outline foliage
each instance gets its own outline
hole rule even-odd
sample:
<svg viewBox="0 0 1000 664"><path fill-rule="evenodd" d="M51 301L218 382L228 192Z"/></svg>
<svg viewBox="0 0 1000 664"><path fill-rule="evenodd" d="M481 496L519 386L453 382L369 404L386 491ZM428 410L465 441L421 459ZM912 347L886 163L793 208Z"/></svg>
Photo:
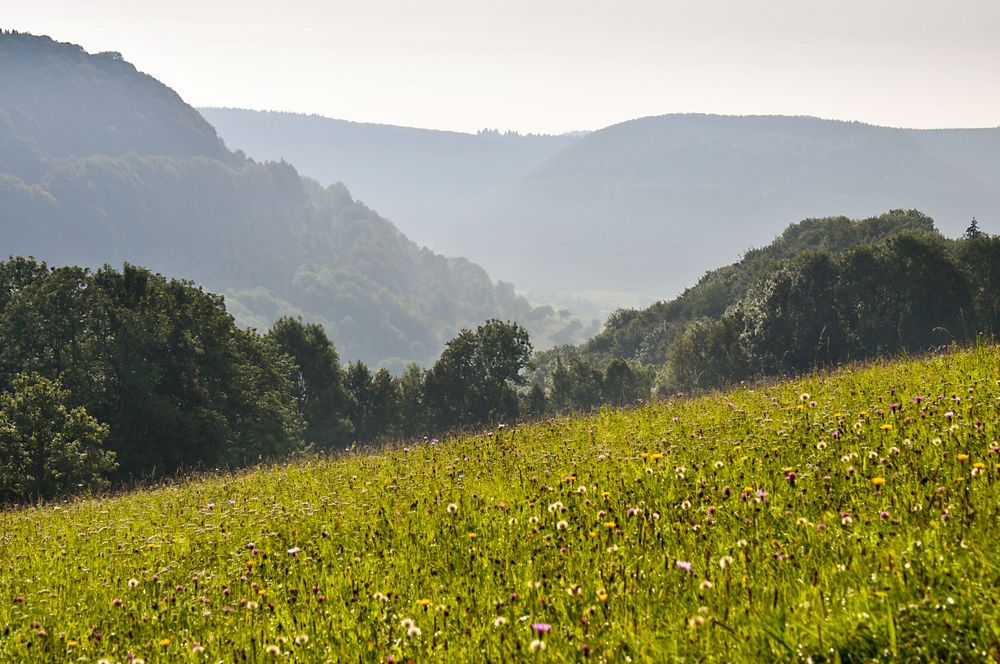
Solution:
<svg viewBox="0 0 1000 664"><path fill-rule="evenodd" d="M109 428L106 441L120 463L117 479L168 474L184 468L234 466L285 456L301 447L301 422L297 414L292 380L297 368L272 342L251 331L239 331L220 298L183 281L170 280L127 263L120 272L107 267L94 272L75 267L52 268L22 257L0 265L0 391L12 390L20 373L35 373L62 384L71 406L80 406Z"/></svg>
<svg viewBox="0 0 1000 664"><path fill-rule="evenodd" d="M353 432L353 425L349 417L354 406L351 395L345 385L345 378L336 349L319 324L305 324L299 319L284 317L275 322L266 335L277 344L278 349L292 359L297 367L295 375L294 386L298 412L306 422L305 439L324 450L340 446L347 442Z"/></svg>
<svg viewBox="0 0 1000 664"><path fill-rule="evenodd" d="M69 393L59 383L33 373L16 375L11 384L11 391L0 395L0 501L47 498L78 493L81 488L100 489L107 486L106 476L115 468L115 454L103 448L109 429L89 415L83 407L69 407Z"/></svg>
<svg viewBox="0 0 1000 664"><path fill-rule="evenodd" d="M516 417L518 413L518 401L515 387L525 382L521 372L527 365L532 351L528 333L519 324L492 319L477 327L475 331L463 330L449 342L435 365L428 371L425 381L425 396L432 418L439 427L446 428L502 420Z"/></svg>
<svg viewBox="0 0 1000 664"><path fill-rule="evenodd" d="M4 565L0 567L0 660L26 662L140 658L146 661L267 661L274 653L294 661L568 661L856 661L985 661L1000 655L995 529L1000 501L1000 350L984 347L795 381L501 429L373 454L347 454L191 481L130 495L2 513Z"/></svg>

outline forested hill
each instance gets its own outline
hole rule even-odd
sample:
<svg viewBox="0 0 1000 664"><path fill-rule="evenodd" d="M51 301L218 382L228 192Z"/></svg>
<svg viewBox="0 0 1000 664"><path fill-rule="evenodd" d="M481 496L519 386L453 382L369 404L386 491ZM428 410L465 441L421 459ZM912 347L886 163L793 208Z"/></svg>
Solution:
<svg viewBox="0 0 1000 664"><path fill-rule="evenodd" d="M917 208L932 216L946 235L958 235L975 215L991 233L1000 226L1000 129L928 131L897 129L803 117L733 117L702 115L672 115L634 120L591 133L532 169L487 203L466 227L468 235L454 246L470 248L464 253L500 276L517 273L520 287L530 290L544 283L556 290L603 288L644 294L652 299L674 295L709 268L733 262L747 247L763 246L795 220L836 214L860 218L893 208ZM490 257L473 251L477 242L491 247ZM499 219L506 242L497 243L496 230Z"/></svg>
<svg viewBox="0 0 1000 664"><path fill-rule="evenodd" d="M988 233L1000 230L1000 129L908 130L804 117L734 117L692 114L670 115L630 120L582 136L514 138L464 136L469 145L540 145L544 150L520 150L519 172L503 167L508 154L497 149L450 150L446 168L418 147L420 132L269 113L207 110L225 140L256 157L282 156L321 181L369 182L364 199L380 210L392 210L391 217L405 232L430 232L441 238L434 248L473 259L499 278L516 280L519 288L549 302L559 292L612 304L611 309L675 296L709 269L735 261L747 247L766 245L791 222L834 215L862 218L891 209L919 209L933 217L944 234L956 236L975 215ZM371 151L371 160L344 158L361 144ZM468 180L472 172L497 178L489 187ZM444 132L437 132L435 146L444 151ZM433 182L448 182L445 190Z"/></svg>
<svg viewBox="0 0 1000 664"><path fill-rule="evenodd" d="M534 309L508 285L494 285L485 271L467 260L440 256L412 242L387 220L353 198L342 184L323 188L284 162L258 163L225 148L212 127L172 90L134 68L117 54L89 54L79 47L29 35L5 32L0 33L0 232L3 255L31 255L55 264L99 265L142 264L166 275L189 278L223 294L238 320L263 328L286 313L324 324L344 358L401 368L408 360L429 363L456 332L492 317L515 319L534 331L571 335L580 323L561 319L548 308Z"/></svg>
<svg viewBox="0 0 1000 664"><path fill-rule="evenodd" d="M303 172L325 184L347 182L355 195L377 208L414 239L431 247L448 246L454 219L461 217L469 206L501 188L534 165L577 140L575 135L524 135L484 130L475 134L346 121L314 115L221 108L201 108L201 112L230 144L258 159L288 160Z"/></svg>

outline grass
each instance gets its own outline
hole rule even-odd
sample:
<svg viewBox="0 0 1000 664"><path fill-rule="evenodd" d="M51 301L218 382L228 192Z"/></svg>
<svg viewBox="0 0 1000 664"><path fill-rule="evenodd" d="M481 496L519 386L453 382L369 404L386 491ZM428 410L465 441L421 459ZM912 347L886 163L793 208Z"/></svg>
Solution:
<svg viewBox="0 0 1000 664"><path fill-rule="evenodd" d="M1000 564L996 555L1000 483L1000 349L983 347L740 391L541 423L371 454L309 460L104 499L79 501L0 512L0 661L326 661L623 661L960 661L997 659L1000 646Z"/></svg>

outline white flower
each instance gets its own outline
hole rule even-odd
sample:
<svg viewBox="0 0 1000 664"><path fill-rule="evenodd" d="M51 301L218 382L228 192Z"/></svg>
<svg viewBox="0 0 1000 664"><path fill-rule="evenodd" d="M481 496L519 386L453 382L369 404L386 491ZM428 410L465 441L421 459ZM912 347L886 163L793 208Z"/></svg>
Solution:
<svg viewBox="0 0 1000 664"><path fill-rule="evenodd" d="M529 645L529 650L532 652L544 651L546 649L546 645L544 641L537 639L533 639Z"/></svg>
<svg viewBox="0 0 1000 664"><path fill-rule="evenodd" d="M564 531L568 529L569 525L565 520L562 520L557 523L557 530L562 531Z"/></svg>
<svg viewBox="0 0 1000 664"><path fill-rule="evenodd" d="M450 503L447 507L447 512L450 513L456 513L458 510L458 505L455 503Z"/></svg>
<svg viewBox="0 0 1000 664"><path fill-rule="evenodd" d="M499 616L493 621L494 627L499 628L503 627L507 624L507 620L504 616Z"/></svg>

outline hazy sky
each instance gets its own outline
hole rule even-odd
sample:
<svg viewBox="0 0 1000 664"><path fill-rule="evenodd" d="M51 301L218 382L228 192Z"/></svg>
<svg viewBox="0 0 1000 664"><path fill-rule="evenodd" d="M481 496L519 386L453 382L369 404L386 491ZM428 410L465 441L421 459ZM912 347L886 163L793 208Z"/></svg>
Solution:
<svg viewBox="0 0 1000 664"><path fill-rule="evenodd" d="M148 3L135 0L9 0L0 16L1 27L78 43L90 51L117 50L140 69L167 83L195 106L227 106L307 112L345 119L467 131L487 127L540 133L595 128L632 118L676 112L804 114L909 127L1000 126L1000 0L511 0L267 0L176 0Z"/></svg>

